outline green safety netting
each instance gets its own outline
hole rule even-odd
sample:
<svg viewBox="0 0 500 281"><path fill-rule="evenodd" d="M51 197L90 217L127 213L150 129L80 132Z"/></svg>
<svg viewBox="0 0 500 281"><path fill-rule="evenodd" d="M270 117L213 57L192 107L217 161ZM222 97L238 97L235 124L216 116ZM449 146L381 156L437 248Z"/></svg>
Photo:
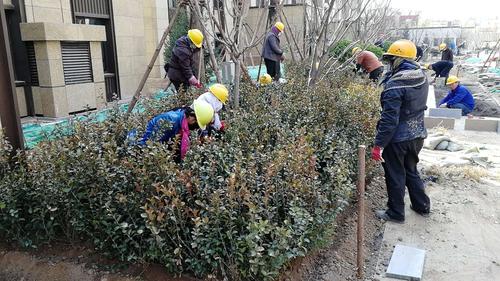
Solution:
<svg viewBox="0 0 500 281"><path fill-rule="evenodd" d="M40 142L44 140L49 140L54 138L54 131L58 130L64 135L70 135L72 132L72 123L91 119L94 122L102 122L107 119L110 109L105 109L90 114L86 116L83 115L74 117L70 119L47 123L27 123L22 125L22 128L25 140L26 147L31 148L35 146ZM174 93L171 91L160 90L152 97L155 99L163 99ZM248 71L250 76L253 80L257 79L259 69L258 66L249 66ZM133 112L143 112L144 109L139 102L135 107ZM124 112L128 109L128 104L120 105L120 110ZM263 65L261 69L261 75L266 73L266 67ZM209 85L215 83L215 76L211 77ZM284 67L282 63L282 73L284 73Z"/></svg>

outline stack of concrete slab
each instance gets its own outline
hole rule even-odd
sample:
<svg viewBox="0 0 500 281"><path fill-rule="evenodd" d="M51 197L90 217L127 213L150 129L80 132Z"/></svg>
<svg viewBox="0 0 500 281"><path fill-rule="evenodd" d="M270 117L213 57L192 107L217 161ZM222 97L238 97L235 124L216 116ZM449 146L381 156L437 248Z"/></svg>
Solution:
<svg viewBox="0 0 500 281"><path fill-rule="evenodd" d="M429 108L429 116L425 118L425 125L427 129L438 127L443 127L447 129L454 129L455 125L455 119L459 119L462 117L460 109L438 108Z"/></svg>
<svg viewBox="0 0 500 281"><path fill-rule="evenodd" d="M500 121L497 119L466 119L465 122L465 130L477 131L496 132L500 133Z"/></svg>

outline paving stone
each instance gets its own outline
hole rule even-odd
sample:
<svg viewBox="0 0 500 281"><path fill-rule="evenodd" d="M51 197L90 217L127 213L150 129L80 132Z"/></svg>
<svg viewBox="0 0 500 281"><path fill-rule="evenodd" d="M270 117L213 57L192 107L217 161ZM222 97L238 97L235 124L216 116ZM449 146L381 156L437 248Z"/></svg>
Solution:
<svg viewBox="0 0 500 281"><path fill-rule="evenodd" d="M449 118L460 119L462 116L462 111L461 109L441 108L430 108L429 111L429 116L432 117L444 117Z"/></svg>
<svg viewBox="0 0 500 281"><path fill-rule="evenodd" d="M424 123L426 128L429 129L437 127L442 127L444 128L453 130L455 126L455 119L449 118L429 117L425 117L424 119Z"/></svg>
<svg viewBox="0 0 500 281"><path fill-rule="evenodd" d="M480 131L494 132L498 132L499 128L499 121L497 120L481 119L466 119L465 122L465 130Z"/></svg>
<svg viewBox="0 0 500 281"><path fill-rule="evenodd" d="M422 277L424 265L426 251L421 249L401 245L397 244L395 248L389 264L388 268L386 272L387 277L389 277L404 280L418 281L422 280Z"/></svg>

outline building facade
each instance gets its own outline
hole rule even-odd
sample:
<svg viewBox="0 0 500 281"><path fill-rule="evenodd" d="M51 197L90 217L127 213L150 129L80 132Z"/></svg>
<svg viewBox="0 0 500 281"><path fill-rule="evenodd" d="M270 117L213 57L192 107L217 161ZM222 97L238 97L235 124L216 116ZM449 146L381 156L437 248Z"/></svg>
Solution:
<svg viewBox="0 0 500 281"><path fill-rule="evenodd" d="M168 2L163 0L2 0L5 8L15 74L17 95L20 116L66 117L71 114L104 107L107 103L116 99L127 100L132 97L163 32L168 25ZM163 76L163 56L159 56L144 91L151 92L157 88Z"/></svg>

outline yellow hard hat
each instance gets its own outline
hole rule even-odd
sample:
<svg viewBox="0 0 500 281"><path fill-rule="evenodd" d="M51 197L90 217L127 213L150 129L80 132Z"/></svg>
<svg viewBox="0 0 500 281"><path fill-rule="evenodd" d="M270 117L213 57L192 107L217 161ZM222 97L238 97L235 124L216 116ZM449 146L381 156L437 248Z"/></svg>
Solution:
<svg viewBox="0 0 500 281"><path fill-rule="evenodd" d="M441 43L439 46L439 50L442 51L446 49L447 48L447 44L445 43Z"/></svg>
<svg viewBox="0 0 500 281"><path fill-rule="evenodd" d="M283 23L281 22L277 22L276 21L275 26L281 33L283 31L285 27Z"/></svg>
<svg viewBox="0 0 500 281"><path fill-rule="evenodd" d="M384 52L384 56L392 56L410 59L414 60L416 58L417 50L415 45L412 41L403 39L399 40L398 40L391 44L389 48L385 54Z"/></svg>
<svg viewBox="0 0 500 281"><path fill-rule="evenodd" d="M216 83L209 87L210 92L220 101L224 104L226 104L229 98L229 94L228 90L224 85Z"/></svg>
<svg viewBox="0 0 500 281"><path fill-rule="evenodd" d="M268 74L265 74L261 76L260 77L259 79L260 85L267 85L271 83L272 83L272 77Z"/></svg>
<svg viewBox="0 0 500 281"><path fill-rule="evenodd" d="M460 81L458 77L453 75L450 75L447 79L446 85L450 85L452 84Z"/></svg>
<svg viewBox="0 0 500 281"><path fill-rule="evenodd" d="M208 103L204 101L200 100L194 100L193 105L198 125L199 125L200 129L205 130L207 125L211 122L214 116L214 110L212 106Z"/></svg>
<svg viewBox="0 0 500 281"><path fill-rule="evenodd" d="M197 48L201 48L202 46L204 36L203 35L201 31L197 29L192 29L188 31L188 36L191 41Z"/></svg>
<svg viewBox="0 0 500 281"><path fill-rule="evenodd" d="M354 47L352 50L352 55L355 55L356 53L361 51L361 48L359 47Z"/></svg>

